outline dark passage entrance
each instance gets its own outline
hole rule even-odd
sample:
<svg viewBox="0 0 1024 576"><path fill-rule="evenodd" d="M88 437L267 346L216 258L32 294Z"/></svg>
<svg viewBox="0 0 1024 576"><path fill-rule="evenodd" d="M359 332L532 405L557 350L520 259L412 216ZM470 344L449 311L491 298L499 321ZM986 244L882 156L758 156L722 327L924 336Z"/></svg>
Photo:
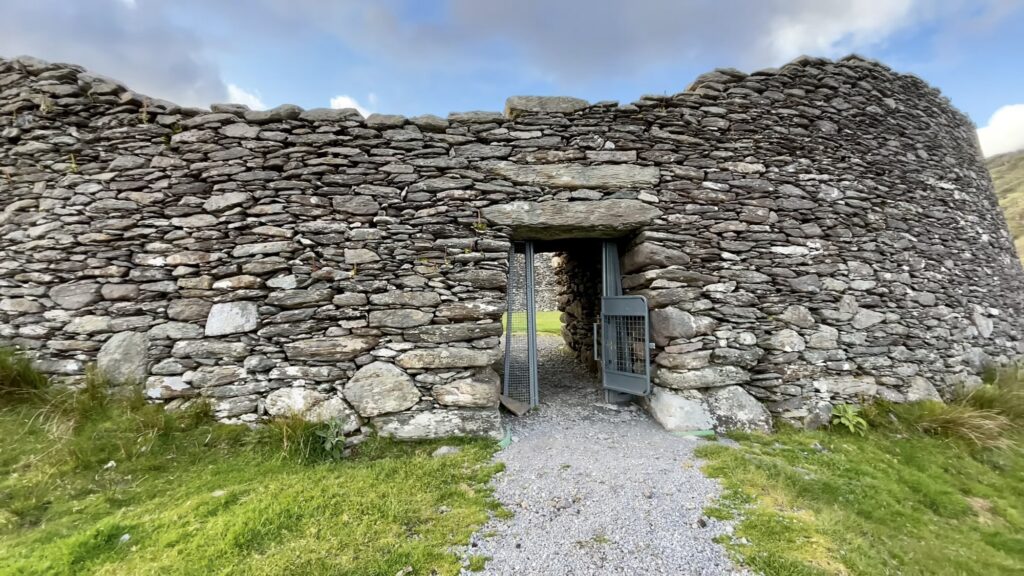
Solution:
<svg viewBox="0 0 1024 576"><path fill-rule="evenodd" d="M511 254L508 287L508 309L506 315L504 379L503 395L530 407L537 404L543 392L541 384L547 380L543 362L544 355L538 352L538 338L548 350L552 345L551 338L559 336L571 353L594 377L596 390L605 389L609 400L622 401L620 394L646 396L650 388L647 304L640 296L622 296L617 242L588 239L568 239L552 241L515 243ZM538 297L537 288L538 269L542 271L550 267L555 276L557 297ZM554 302L558 309L558 326L553 323L553 311L538 310L537 301Z"/></svg>

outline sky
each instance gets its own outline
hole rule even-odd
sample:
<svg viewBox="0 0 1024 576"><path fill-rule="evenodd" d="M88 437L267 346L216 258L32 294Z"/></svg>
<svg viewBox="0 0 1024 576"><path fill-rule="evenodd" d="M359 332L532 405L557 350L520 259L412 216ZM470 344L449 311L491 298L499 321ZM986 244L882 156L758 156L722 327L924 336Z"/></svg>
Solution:
<svg viewBox="0 0 1024 576"><path fill-rule="evenodd" d="M936 86L976 123L986 156L1024 148L1024 0L0 0L0 57L30 55L46 60L75 63L123 82L137 92L193 107L231 101L262 109L290 102L305 107L355 107L365 115L375 112L411 115L473 110L501 110L509 95L563 95L628 103L645 94L680 93L697 75L720 66L749 71L780 66L802 54L837 58L853 52L882 61L899 71L913 73Z"/></svg>

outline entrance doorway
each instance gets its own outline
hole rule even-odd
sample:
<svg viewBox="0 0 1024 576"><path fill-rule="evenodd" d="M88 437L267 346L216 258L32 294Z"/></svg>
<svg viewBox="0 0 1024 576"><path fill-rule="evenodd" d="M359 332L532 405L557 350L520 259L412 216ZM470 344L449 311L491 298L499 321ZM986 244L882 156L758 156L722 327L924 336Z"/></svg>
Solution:
<svg viewBox="0 0 1024 576"><path fill-rule="evenodd" d="M649 324L646 301L642 296L622 296L618 243L613 240L565 239L545 242L524 241L514 243L510 254L505 335L503 395L521 409L537 406L544 392L539 384L546 379L537 338L542 338L543 348L550 348L550 338L559 336L574 357L585 366L605 393L606 400L620 402L638 396L646 396L650 391ZM538 298L538 260L542 276L547 262L553 262L558 288L557 298L542 292ZM552 311L538 310L538 302L557 302L559 321L557 335L552 334ZM544 330L537 327L542 320Z"/></svg>

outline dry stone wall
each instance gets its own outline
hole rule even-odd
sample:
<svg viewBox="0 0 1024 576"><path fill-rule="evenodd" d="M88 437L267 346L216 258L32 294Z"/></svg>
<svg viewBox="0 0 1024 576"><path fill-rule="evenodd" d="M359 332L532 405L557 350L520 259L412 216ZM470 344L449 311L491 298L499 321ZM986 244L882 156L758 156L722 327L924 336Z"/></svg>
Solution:
<svg viewBox="0 0 1024 576"><path fill-rule="evenodd" d="M250 422L272 414L298 413L315 420L340 418L353 436L371 429L400 438L499 433L496 372L510 238L628 237L623 264L625 292L648 297L657 349L651 412L668 428L765 428L768 413L812 425L832 403L879 397L900 401L942 394L975 379L985 364L1011 361L1020 351L1024 279L968 120L922 80L852 56L839 62L808 58L750 75L723 69L701 76L683 94L645 97L630 105L563 98L510 97L505 113L473 112L411 118L289 106L254 112L233 104L193 110L143 96L78 67L29 59L0 60L0 338L31 353L44 371L74 381L92 361L118 381L142 383L148 397L175 407L206 397L221 420Z"/></svg>

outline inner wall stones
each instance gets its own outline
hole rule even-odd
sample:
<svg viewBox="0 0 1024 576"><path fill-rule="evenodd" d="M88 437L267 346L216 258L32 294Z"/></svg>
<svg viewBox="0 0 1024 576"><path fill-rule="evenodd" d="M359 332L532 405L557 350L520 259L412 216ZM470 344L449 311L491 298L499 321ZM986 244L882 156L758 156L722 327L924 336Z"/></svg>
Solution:
<svg viewBox="0 0 1024 576"><path fill-rule="evenodd" d="M772 415L812 427L826 417L830 405L879 397L895 401L947 396L959 385L975 385L984 367L1013 361L1020 352L1023 276L968 120L923 81L854 56L838 62L803 57L781 68L748 74L722 69L701 76L681 95L645 97L629 105L564 98L513 97L506 111L408 117L283 106L263 112L228 103L199 111L148 98L81 68L31 59L0 60L0 338L29 352L43 371L73 383L92 362L118 382L142 384L148 397L174 410L203 397L225 422L253 422L272 415L298 414L319 422L336 418L354 439L372 429L397 438L500 433L496 375L510 240L621 236L624 291L648 297L655 343L652 413L668 429L767 429ZM593 279L581 256L559 255L566 339L582 357L589 351Z"/></svg>

